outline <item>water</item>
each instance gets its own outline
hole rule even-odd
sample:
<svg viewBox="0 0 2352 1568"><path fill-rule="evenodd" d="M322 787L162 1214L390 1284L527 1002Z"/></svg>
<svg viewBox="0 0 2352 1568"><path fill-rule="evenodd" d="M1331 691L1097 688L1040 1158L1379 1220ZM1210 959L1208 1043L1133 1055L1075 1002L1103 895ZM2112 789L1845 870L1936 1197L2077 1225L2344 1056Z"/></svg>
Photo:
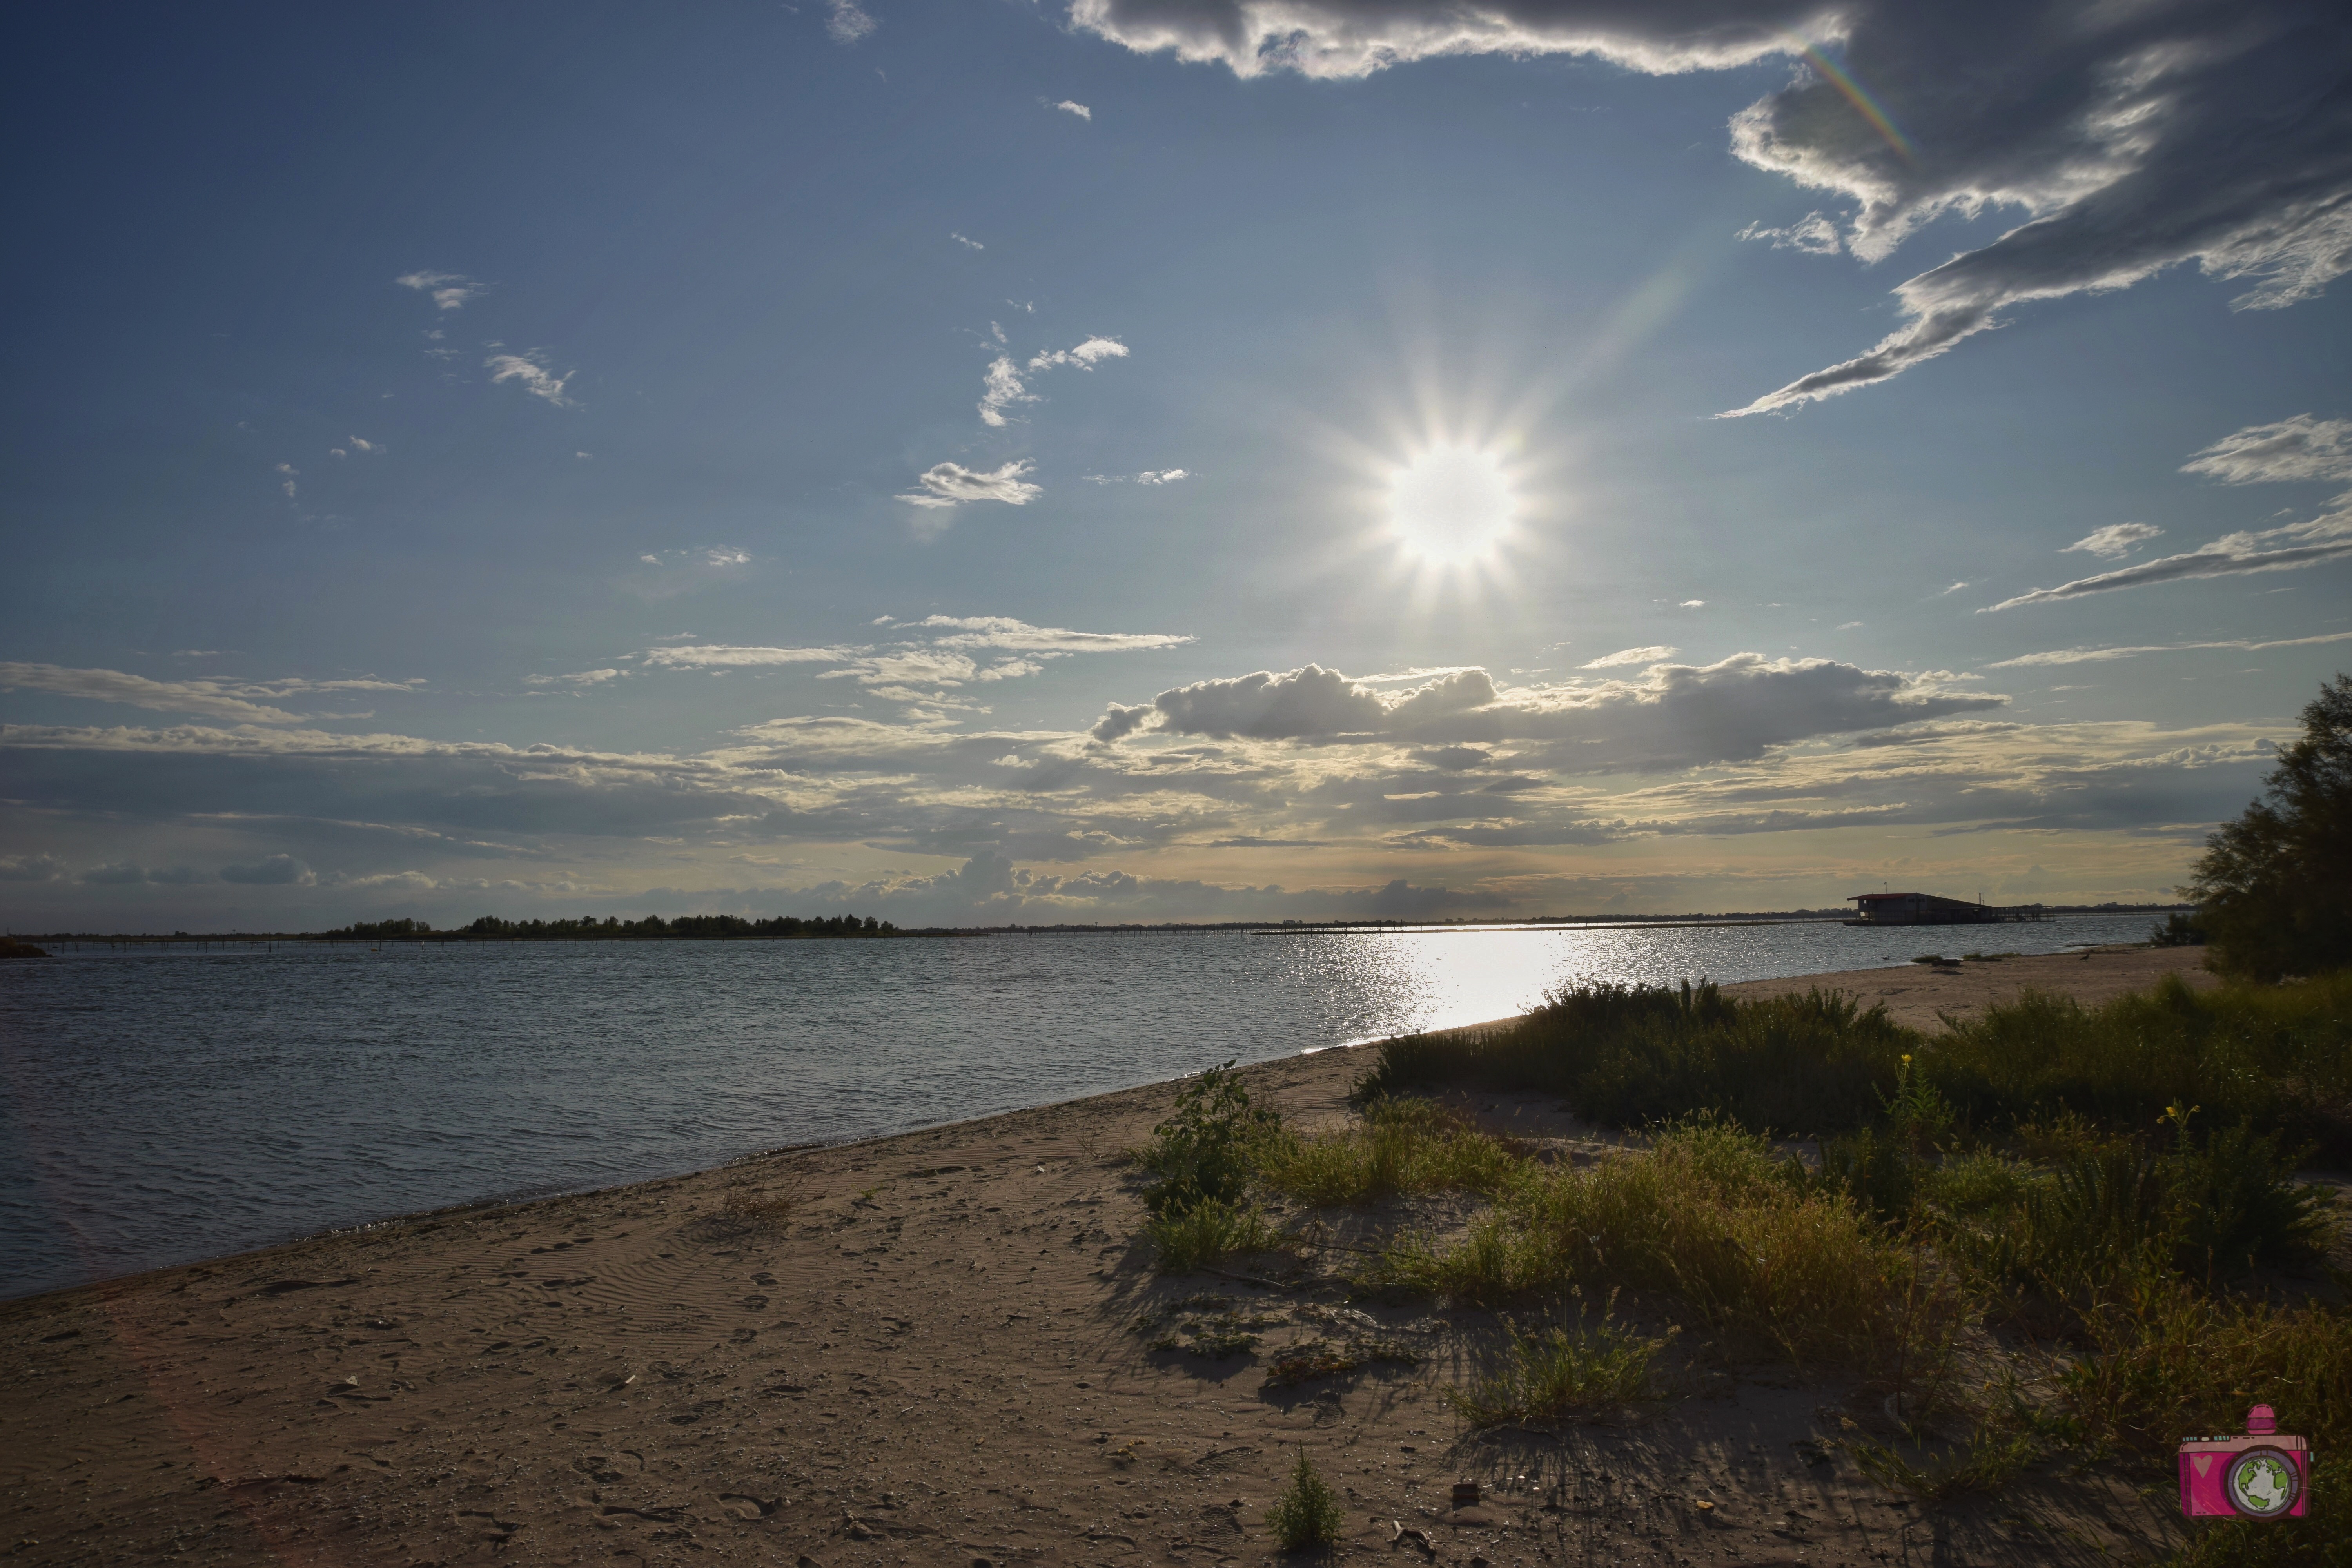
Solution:
<svg viewBox="0 0 2352 1568"><path fill-rule="evenodd" d="M296 946L272 952L89 951L0 967L0 1297L28 1294L451 1204L587 1188L699 1168L764 1148L868 1136L1162 1080L1234 1057L1247 1062L1388 1034L1506 1016L1573 980L1731 981L1903 963L1919 950L2049 950L2145 937L2148 917L2067 917L2035 925L1885 932L1826 922L1733 927L1261 935L1159 933L906 941Z"/></svg>

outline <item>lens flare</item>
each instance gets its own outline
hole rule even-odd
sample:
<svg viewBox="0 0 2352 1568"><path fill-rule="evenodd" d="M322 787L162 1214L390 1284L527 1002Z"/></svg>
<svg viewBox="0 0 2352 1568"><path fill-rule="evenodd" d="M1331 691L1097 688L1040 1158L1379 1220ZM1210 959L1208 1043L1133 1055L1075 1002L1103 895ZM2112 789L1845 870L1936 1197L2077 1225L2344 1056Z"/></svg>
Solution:
<svg viewBox="0 0 2352 1568"><path fill-rule="evenodd" d="M1490 555L1504 541L1517 519L1518 503L1501 459L1490 452L1463 447L1441 446L1426 449L1396 471L1390 483L1389 528L1401 549L1424 562L1465 564Z"/></svg>

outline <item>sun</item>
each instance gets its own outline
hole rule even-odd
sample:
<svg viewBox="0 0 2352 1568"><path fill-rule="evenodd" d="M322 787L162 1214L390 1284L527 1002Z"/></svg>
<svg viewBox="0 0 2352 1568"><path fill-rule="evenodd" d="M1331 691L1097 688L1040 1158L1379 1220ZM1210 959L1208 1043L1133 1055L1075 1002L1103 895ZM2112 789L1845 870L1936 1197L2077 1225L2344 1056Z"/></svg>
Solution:
<svg viewBox="0 0 2352 1568"><path fill-rule="evenodd" d="M1394 473L1390 482L1389 531L1402 550L1423 562L1438 564L1468 564L1493 554L1504 542L1516 522L1519 505L1502 460L1494 453L1467 447L1437 445L1419 454Z"/></svg>

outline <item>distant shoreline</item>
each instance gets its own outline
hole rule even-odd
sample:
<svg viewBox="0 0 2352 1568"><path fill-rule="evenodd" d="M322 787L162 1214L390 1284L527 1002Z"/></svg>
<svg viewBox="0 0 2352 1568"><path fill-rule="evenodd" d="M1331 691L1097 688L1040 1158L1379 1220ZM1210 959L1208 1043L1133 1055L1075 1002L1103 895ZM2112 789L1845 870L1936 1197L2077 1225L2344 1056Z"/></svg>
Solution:
<svg viewBox="0 0 2352 1568"><path fill-rule="evenodd" d="M710 935L631 931L482 934L458 929L354 936L332 931L97 932L6 933L18 942L40 943L174 945L215 943L295 943L334 946L404 944L584 942L822 942L1015 936L1177 933L1269 935L1697 928L1843 922L1852 919L1850 911L1823 910L1683 914L1533 917L1522 920L1386 921L1382 920L1195 921L1029 924L917 928L872 932ZM2043 917L2159 915L2191 910L2195 905L2177 902L2155 904L2045 905Z"/></svg>

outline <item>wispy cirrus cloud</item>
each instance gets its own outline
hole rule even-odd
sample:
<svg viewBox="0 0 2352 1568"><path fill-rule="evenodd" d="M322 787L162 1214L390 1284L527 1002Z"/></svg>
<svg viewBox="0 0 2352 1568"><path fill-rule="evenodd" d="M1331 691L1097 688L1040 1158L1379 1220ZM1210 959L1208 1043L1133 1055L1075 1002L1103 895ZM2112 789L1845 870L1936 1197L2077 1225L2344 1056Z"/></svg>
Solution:
<svg viewBox="0 0 2352 1568"><path fill-rule="evenodd" d="M2195 454L2181 471L2205 475L2233 484L2293 481L2352 479L2352 420L2319 420L2305 413L2276 423L2242 428Z"/></svg>
<svg viewBox="0 0 2352 1568"><path fill-rule="evenodd" d="M2352 631L2299 637L2263 640L2231 639L2096 648L2064 648L2023 655L1989 664L1988 668L2032 668L2108 661L2161 653L2204 650L2263 651L2272 648L2321 645L2352 641Z"/></svg>
<svg viewBox="0 0 2352 1568"><path fill-rule="evenodd" d="M546 367L544 351L534 349L520 354L508 353L492 354L482 363L492 374L489 379L493 384L514 381L530 393L557 406L573 406L572 401L563 395L573 372L558 377Z"/></svg>
<svg viewBox="0 0 2352 1568"><path fill-rule="evenodd" d="M1671 645L1654 645L1623 649L1599 657L1580 667L1586 669L1596 669L1655 663L1674 657L1679 649Z"/></svg>
<svg viewBox="0 0 2352 1568"><path fill-rule="evenodd" d="M256 699L278 700L302 694L354 691L410 693L424 684L422 680L387 681L369 678L320 681L301 679L248 682L220 679L194 678L163 681L111 669L69 668L40 663L0 662L0 689L25 689L138 707L148 710L187 714L250 724L286 724L300 722L303 717Z"/></svg>
<svg viewBox="0 0 2352 1568"><path fill-rule="evenodd" d="M919 477L922 490L897 498L921 508L942 509L976 501L993 501L1014 506L1025 505L1043 492L1043 487L1022 478L1034 468L1032 461L1018 458L992 470L974 470L950 461L937 464Z"/></svg>
<svg viewBox="0 0 2352 1568"><path fill-rule="evenodd" d="M2111 559L2126 554L2141 542L2159 536L2165 531L2160 527L2135 521L2105 525L2063 548L2062 552L2086 552Z"/></svg>
<svg viewBox="0 0 2352 1568"><path fill-rule="evenodd" d="M878 24L856 0L827 0L828 7L827 33L835 42L845 46L856 44L877 30Z"/></svg>
<svg viewBox="0 0 2352 1568"><path fill-rule="evenodd" d="M457 310L487 291L488 286L460 274L430 270L415 270L394 279L397 285L428 294L439 310Z"/></svg>
<svg viewBox="0 0 2352 1568"><path fill-rule="evenodd" d="M1181 481L1191 477L1189 470L1179 468L1159 470L1143 470L1130 475L1083 475L1087 481L1098 484L1111 484L1130 483L1148 486L1162 486Z"/></svg>

